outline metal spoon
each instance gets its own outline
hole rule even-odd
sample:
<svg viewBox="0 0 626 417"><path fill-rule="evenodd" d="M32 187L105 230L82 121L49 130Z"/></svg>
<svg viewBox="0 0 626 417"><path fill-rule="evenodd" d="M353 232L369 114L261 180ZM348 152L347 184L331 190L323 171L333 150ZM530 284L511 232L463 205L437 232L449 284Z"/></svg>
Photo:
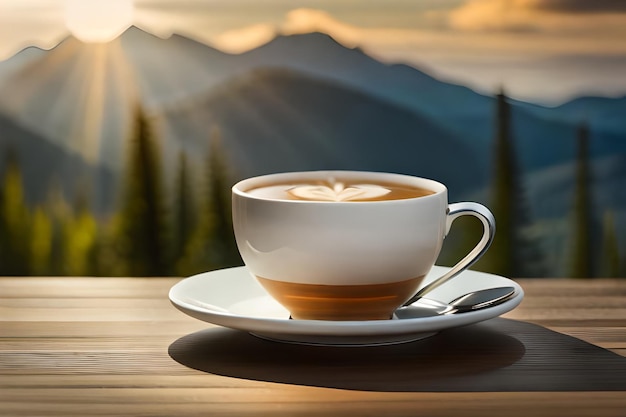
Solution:
<svg viewBox="0 0 626 417"><path fill-rule="evenodd" d="M474 311L498 305L512 298L515 294L515 288L509 286L505 287L498 287L475 291L461 296L446 304L442 302L426 298L421 298L412 304L401 307L394 313L394 317L402 319L426 316L457 314Z"/></svg>

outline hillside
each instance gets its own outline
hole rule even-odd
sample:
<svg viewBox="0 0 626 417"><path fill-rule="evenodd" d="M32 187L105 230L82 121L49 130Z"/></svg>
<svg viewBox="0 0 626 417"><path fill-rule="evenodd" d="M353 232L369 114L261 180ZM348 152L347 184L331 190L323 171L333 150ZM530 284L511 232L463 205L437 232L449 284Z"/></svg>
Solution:
<svg viewBox="0 0 626 417"><path fill-rule="evenodd" d="M95 187L92 191L94 209L101 213L109 210L113 207L116 177L113 173L105 168L92 165L85 162L81 157L74 155L36 134L16 124L5 116L0 113L0 156L0 173L4 168L5 160L4 156L10 148L17 154L23 178L25 197L31 203L42 203L48 199L51 186L58 186L71 201L74 194L81 187L91 181Z"/></svg>
<svg viewBox="0 0 626 417"><path fill-rule="evenodd" d="M460 195L484 184L486 173L484 159L466 144L428 118L356 90L284 69L266 69L255 71L230 82L206 97L185 107L170 110L163 115L168 138L184 138L188 151L194 153L207 142L211 129L216 126L222 131L224 147L232 157L233 167L242 177L277 171L333 168L338 169L384 170L432 177L448 184L453 195Z"/></svg>
<svg viewBox="0 0 626 417"><path fill-rule="evenodd" d="M51 51L40 51L33 58L27 49L3 66L12 67L11 76L0 83L0 108L40 135L77 153L96 152L111 168L119 170L129 122L128 113L136 99L140 99L150 113L176 113L178 108L193 106L232 80L263 68L281 68L297 72L336 87L350 89L428 119L469 147L485 161L491 161L494 121L494 100L462 86L444 82L416 68L401 64L390 65L377 61L358 48L348 49L324 33L279 36L265 45L240 55L231 55L179 35L164 40L134 27L126 31L119 40L107 45L86 45L70 37ZM621 130L623 99L583 98L556 108L548 108L513 100L513 132L521 168L527 173L571 161L576 125L590 120L595 134L591 155L598 157L626 151L626 128ZM188 141L184 135L169 136L179 143ZM178 126L178 132L184 132L180 122L170 121Z"/></svg>

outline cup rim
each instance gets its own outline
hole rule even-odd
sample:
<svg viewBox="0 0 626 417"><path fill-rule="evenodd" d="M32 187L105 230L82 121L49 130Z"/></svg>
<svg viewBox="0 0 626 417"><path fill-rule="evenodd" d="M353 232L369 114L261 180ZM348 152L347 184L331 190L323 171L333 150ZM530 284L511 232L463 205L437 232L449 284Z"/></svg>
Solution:
<svg viewBox="0 0 626 417"><path fill-rule="evenodd" d="M232 193L242 197L254 200L295 204L351 205L374 204L397 204L403 202L436 198L442 194L447 193L447 188L444 184L432 179L411 175L378 171L338 170L327 170L290 171L267 174L251 177L238 181L232 188ZM312 176L328 177L337 176L352 176L361 178L366 177L374 177L378 180L386 178L393 182L394 179L405 183L414 182L419 182L418 186L426 188L435 193L429 195L395 200L357 201L327 201L305 200L297 200L274 198L270 198L251 195L247 190L262 186L266 183L277 180L281 178L309 178Z"/></svg>

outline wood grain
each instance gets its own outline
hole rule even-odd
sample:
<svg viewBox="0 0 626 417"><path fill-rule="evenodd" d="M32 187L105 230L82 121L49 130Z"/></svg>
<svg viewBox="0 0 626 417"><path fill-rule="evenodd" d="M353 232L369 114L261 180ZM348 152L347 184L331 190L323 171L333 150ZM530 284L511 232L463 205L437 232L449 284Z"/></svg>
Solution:
<svg viewBox="0 0 626 417"><path fill-rule="evenodd" d="M578 391L567 392L539 391L510 392L496 390L489 392L389 392L307 386L220 375L190 368L174 360L168 351L177 340L213 326L192 319L173 308L167 298L168 290L179 280L170 278L8 277L0 279L0 416L98 416L121 415L160 416L232 415L311 416L332 415L447 416L455 414L466 416L492 415L502 410L508 416L625 416L626 392ZM609 350L626 357L626 280L592 280L539 279L519 281L527 295L520 306L504 317L536 324ZM537 354L527 359L540 362L545 359ZM337 379L343 378L338 364Z"/></svg>

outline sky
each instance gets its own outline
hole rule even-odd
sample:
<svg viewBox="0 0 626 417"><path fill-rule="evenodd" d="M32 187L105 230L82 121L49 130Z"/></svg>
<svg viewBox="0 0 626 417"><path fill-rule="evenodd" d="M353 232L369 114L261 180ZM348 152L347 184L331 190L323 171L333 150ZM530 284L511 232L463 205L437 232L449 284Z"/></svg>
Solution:
<svg viewBox="0 0 626 417"><path fill-rule="evenodd" d="M358 47L379 60L391 63L408 63L446 81L462 84L486 94L492 94L502 87L514 98L550 105L554 105L581 95L626 96L626 1L618 0L262 0L0 0L0 60L8 59L23 48L33 45L46 49L52 48L70 33L85 41L104 42L118 35L131 24L164 38L176 32L231 53L239 53L268 42L274 35L323 31L348 47Z"/></svg>

